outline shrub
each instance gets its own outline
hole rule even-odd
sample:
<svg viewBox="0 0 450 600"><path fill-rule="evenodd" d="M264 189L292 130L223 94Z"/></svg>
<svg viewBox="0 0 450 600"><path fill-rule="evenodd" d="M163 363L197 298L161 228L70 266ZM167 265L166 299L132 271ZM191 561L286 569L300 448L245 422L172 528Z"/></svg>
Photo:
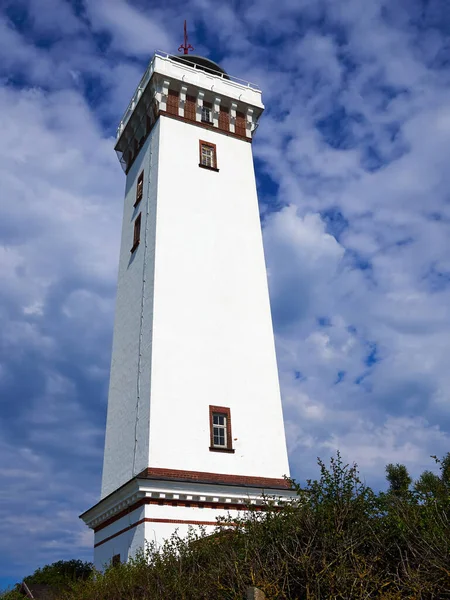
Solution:
<svg viewBox="0 0 450 600"><path fill-rule="evenodd" d="M303 488L292 480L298 498L282 509L269 499L267 511L249 510L244 516L233 523L222 518L213 535L207 536L204 531L191 530L184 540L175 535L158 550L152 545L128 562L72 583L70 589L61 593L61 600L165 600L170 597L179 600L243 600L248 586L259 586L269 600L375 599L379 600L422 599L450 599L450 529L449 524L450 454L439 461L440 475L430 477L426 471L414 485L404 465L387 465L386 472L389 486L387 491L377 494L360 479L357 466L344 464L339 453L327 465L319 459L320 477L316 480L308 480Z"/></svg>

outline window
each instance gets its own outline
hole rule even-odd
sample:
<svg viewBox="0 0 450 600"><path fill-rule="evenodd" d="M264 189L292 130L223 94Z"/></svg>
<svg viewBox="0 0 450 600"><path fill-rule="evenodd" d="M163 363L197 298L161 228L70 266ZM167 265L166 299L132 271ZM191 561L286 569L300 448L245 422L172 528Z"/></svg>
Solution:
<svg viewBox="0 0 450 600"><path fill-rule="evenodd" d="M201 162L203 166L213 167L214 165L214 148L205 144L202 145L201 156Z"/></svg>
<svg viewBox="0 0 450 600"><path fill-rule="evenodd" d="M132 254L135 251L138 246L140 242L141 218L141 213L139 213L139 214L136 218L134 224L134 228L133 245L131 249Z"/></svg>
<svg viewBox="0 0 450 600"><path fill-rule="evenodd" d="M138 178L136 190L136 197L134 205L135 208L142 199L143 195L143 193L144 170L142 171L139 176Z"/></svg>
<svg viewBox="0 0 450 600"><path fill-rule="evenodd" d="M227 447L226 431L226 424L227 418L226 414L222 413L213 413L213 447Z"/></svg>
<svg viewBox="0 0 450 600"><path fill-rule="evenodd" d="M119 566L121 562L120 558L120 554L115 554L117 555L113 555L111 563L113 567Z"/></svg>
<svg viewBox="0 0 450 600"><path fill-rule="evenodd" d="M218 171L217 166L217 160L216 145L208 142L200 141L200 161L199 166L213 170Z"/></svg>
<svg viewBox="0 0 450 600"><path fill-rule="evenodd" d="M201 111L201 121L204 123L212 123L212 104L203 101L203 105Z"/></svg>
<svg viewBox="0 0 450 600"><path fill-rule="evenodd" d="M234 452L232 445L231 422L230 409L225 407L211 406L209 407L210 417L210 451Z"/></svg>

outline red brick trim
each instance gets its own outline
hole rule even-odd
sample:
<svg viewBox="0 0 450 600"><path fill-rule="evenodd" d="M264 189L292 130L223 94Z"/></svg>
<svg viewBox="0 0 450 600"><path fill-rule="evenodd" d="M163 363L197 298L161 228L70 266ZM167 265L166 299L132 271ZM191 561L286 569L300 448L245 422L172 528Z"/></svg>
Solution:
<svg viewBox="0 0 450 600"><path fill-rule="evenodd" d="M168 90L168 95L166 103L167 111L172 114L178 115L179 107L179 97L180 95L178 91L171 89Z"/></svg>
<svg viewBox="0 0 450 600"><path fill-rule="evenodd" d="M133 504L104 521L99 525L97 527L93 527L94 532L97 532L101 530L110 525L121 518L133 512L138 509L147 504L146 500L153 500L150 498L142 498Z"/></svg>
<svg viewBox="0 0 450 600"><path fill-rule="evenodd" d="M230 408L226 407L216 406L210 405L209 408L210 434L210 450L222 450L232 451L232 442L231 419L231 413ZM224 414L226 417L226 428L227 444L226 448L220 448L214 446L213 424L213 414L215 413Z"/></svg>
<svg viewBox="0 0 450 600"><path fill-rule="evenodd" d="M123 517L131 513L145 505L159 505L178 506L192 508L210 508L220 510L245 510L250 506L242 503L230 503L206 501L201 502L195 501L172 499L162 499L146 497L137 501L133 504L109 518L96 527L93 528L94 532L98 532ZM253 510L264 510L264 505L250 505Z"/></svg>
<svg viewBox="0 0 450 600"><path fill-rule="evenodd" d="M156 124L160 115L173 119L189 123L193 125L231 137L250 143L252 143L252 138L250 137L240 135L213 125L205 123L177 115L171 114L169 112L156 109L155 119L151 124L147 124L145 134L141 140L141 147L142 147L151 131ZM127 167L124 173L128 174L139 152L133 154L132 159L127 163Z"/></svg>
<svg viewBox="0 0 450 600"><path fill-rule="evenodd" d="M186 122L193 125L200 127L225 135L251 143L252 143L252 138L245 136L240 135L230 131L226 131L217 127L212 124L208 124L203 122L194 120L179 116L174 115L167 112L168 111L159 110L158 115L162 115L174 119Z"/></svg>
<svg viewBox="0 0 450 600"><path fill-rule="evenodd" d="M123 489L137 479L151 479L163 481L180 481L194 483L214 483L215 485L224 486L237 485L241 487L246 487L263 489L267 491L268 495L279 490L292 489L290 482L284 479L255 477L211 473L205 472L183 471L171 469L165 469L149 467L133 478L123 484L88 510L81 514L80 518L84 520L87 515L92 509L100 506L105 500L113 497L118 491ZM145 503L143 499L121 512L119 516L123 516ZM181 506L184 501L178 501ZM117 517L112 517L112 523ZM218 506L215 502L213 506ZM226 506L230 506L227 502Z"/></svg>
<svg viewBox="0 0 450 600"><path fill-rule="evenodd" d="M196 525L201 525L205 526L207 525L216 526L222 524L216 521L205 521L183 520L168 519L148 518L144 518L127 527L101 541L94 544L94 548L96 548L103 544L128 531L137 526L146 522L165 523L181 524Z"/></svg>
<svg viewBox="0 0 450 600"><path fill-rule="evenodd" d="M246 134L246 125L245 114L239 111L236 112L235 125L235 131L238 135L245 136Z"/></svg>
<svg viewBox="0 0 450 600"><path fill-rule="evenodd" d="M229 131L230 121L230 113L229 108L221 106L220 108L219 117L219 129L223 130L223 131L227 132Z"/></svg>
<svg viewBox="0 0 450 600"><path fill-rule="evenodd" d="M222 485L230 485L271 489L291 489L291 484L286 480L282 478L274 478L227 474L181 470L162 468L148 467L139 474L137 478L186 481L196 483L212 483Z"/></svg>

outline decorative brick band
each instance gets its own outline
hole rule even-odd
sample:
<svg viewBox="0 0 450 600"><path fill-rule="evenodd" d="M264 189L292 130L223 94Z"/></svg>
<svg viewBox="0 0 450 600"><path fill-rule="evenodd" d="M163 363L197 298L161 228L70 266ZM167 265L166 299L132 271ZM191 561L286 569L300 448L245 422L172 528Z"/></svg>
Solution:
<svg viewBox="0 0 450 600"><path fill-rule="evenodd" d="M146 522L179 524L198 525L206 526L208 525L215 526L222 524L215 521L205 521L183 520L168 519L148 518L144 518L127 527L101 541L94 544L94 548L96 548L103 544L128 531Z"/></svg>
<svg viewBox="0 0 450 600"><path fill-rule="evenodd" d="M212 124L209 124L204 122L191 119L170 113L166 111L159 110L157 115L162 115L177 120L181 121L218 133L231 137L239 139L247 142L252 143L252 138L229 131L216 127Z"/></svg>
<svg viewBox="0 0 450 600"><path fill-rule="evenodd" d="M281 478L271 478L251 476L192 471L161 468L149 467L139 474L136 478L184 481L194 483L201 483L250 487L271 490L279 490L292 489L289 481Z"/></svg>
<svg viewBox="0 0 450 600"><path fill-rule="evenodd" d="M206 501L202 502L185 500L171 499L162 499L146 497L139 500L125 509L117 513L94 528L94 532L97 532L112 524L121 518L131 513L145 505L176 506L191 508L209 508L219 510L245 510L249 508L257 511L266 509L263 505L248 505L241 503L225 503Z"/></svg>
<svg viewBox="0 0 450 600"><path fill-rule="evenodd" d="M173 119L185 122L198 127L212 131L247 142L252 143L252 139L229 131L227 131L209 124L183 117L158 109L155 116L155 120L148 126L145 136L141 140L141 148L158 120L160 115ZM139 152L135 152L132 158L125 169L125 172L127 175Z"/></svg>

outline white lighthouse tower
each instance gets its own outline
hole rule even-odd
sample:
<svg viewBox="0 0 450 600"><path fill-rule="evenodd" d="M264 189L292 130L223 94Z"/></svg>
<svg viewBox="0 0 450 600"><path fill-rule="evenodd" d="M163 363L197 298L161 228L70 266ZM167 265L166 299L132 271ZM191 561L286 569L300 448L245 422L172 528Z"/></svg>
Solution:
<svg viewBox="0 0 450 600"><path fill-rule="evenodd" d="M248 504L264 506L263 496L277 496L282 502L293 494L283 476L289 472L252 155L252 137L263 109L259 88L230 76L210 60L195 56L173 56L157 52L153 57L118 128L116 150L127 176L119 269L102 484L101 500L81 517L95 531L95 563L98 568L111 561L124 561L148 541L162 542L177 529L181 535L191 526L202 524L212 529L218 516L239 514Z"/></svg>

